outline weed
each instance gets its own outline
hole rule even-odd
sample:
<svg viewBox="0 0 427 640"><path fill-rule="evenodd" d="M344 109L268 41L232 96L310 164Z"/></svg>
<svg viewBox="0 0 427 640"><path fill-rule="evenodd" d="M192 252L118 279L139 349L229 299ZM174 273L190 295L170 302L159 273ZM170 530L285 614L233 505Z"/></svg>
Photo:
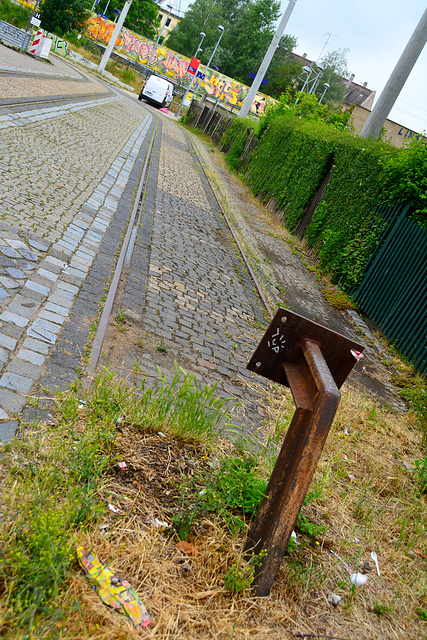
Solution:
<svg viewBox="0 0 427 640"><path fill-rule="evenodd" d="M393 607L385 604L378 601L375 601L372 607L373 612L379 615L389 614L393 613Z"/></svg>
<svg viewBox="0 0 427 640"><path fill-rule="evenodd" d="M422 491L425 492L427 491L427 457L423 457L425 458L421 460L415 460L415 466L414 470L417 474L419 479L422 486Z"/></svg>
<svg viewBox="0 0 427 640"><path fill-rule="evenodd" d="M211 442L218 437L228 418L228 406L233 398L220 398L216 396L217 385L212 386L206 385L199 387L195 378L175 364L175 374L169 382L166 376L162 376L159 368L159 381L155 388L148 387L143 379L132 389L123 380L117 381L112 373L105 368L96 380L92 394L87 399L87 418L91 420L109 420L115 423L119 416L127 423L148 431L167 431L182 439Z"/></svg>
<svg viewBox="0 0 427 640"><path fill-rule="evenodd" d="M123 310L120 307L116 315L116 320L117 324L116 325L119 331L125 331L129 330L124 326L129 323L128 322L125 314Z"/></svg>
<svg viewBox="0 0 427 640"><path fill-rule="evenodd" d="M404 380L398 381L403 388L401 390L401 395L408 404L411 411L415 416L423 434L423 438L422 443L423 447L427 447L427 389L426 380L421 376L410 371Z"/></svg>
<svg viewBox="0 0 427 640"><path fill-rule="evenodd" d="M3 543L0 567L0 580L7 588L8 624L12 627L24 628L30 634L36 617L47 616L56 609L70 568L74 561L74 547L78 529L86 528L90 522L96 519L100 511L96 495L100 479L110 464L111 451L114 435L112 429L92 422L87 424L83 432L77 427L77 411L79 403L75 389L59 399L59 421L50 431L47 442L34 434L13 443L13 449L5 452L9 469L8 509L10 516L0 523Z"/></svg>
<svg viewBox="0 0 427 640"><path fill-rule="evenodd" d="M162 339L157 345L157 350L162 353L166 354L168 352L168 348L164 340Z"/></svg>
<svg viewBox="0 0 427 640"><path fill-rule="evenodd" d="M427 608L418 607L416 610L416 612L420 619L425 621L426 619L427 621Z"/></svg>
<svg viewBox="0 0 427 640"><path fill-rule="evenodd" d="M231 567L227 573L223 575L224 581L224 587L232 593L236 594L250 587L254 579L256 567L260 565L263 559L267 554L267 550L263 549L258 555L253 554L248 562L238 559Z"/></svg>
<svg viewBox="0 0 427 640"><path fill-rule="evenodd" d="M302 558L298 556L289 561L289 581L295 581L296 583L301 585L308 591L318 588L323 582L325 578L320 567L315 564L312 557Z"/></svg>
<svg viewBox="0 0 427 640"><path fill-rule="evenodd" d="M310 536L311 538L315 538L322 537L325 532L326 528L324 525L318 525L312 522L301 512L298 517L296 526L301 533Z"/></svg>
<svg viewBox="0 0 427 640"><path fill-rule="evenodd" d="M358 309L347 294L336 287L327 282L321 287L321 292L326 301L332 308L340 310L349 309Z"/></svg>
<svg viewBox="0 0 427 640"><path fill-rule="evenodd" d="M261 479L257 467L258 461L255 455L243 452L241 455L224 459L217 470L208 465L193 477L183 481L181 488L181 510L173 519L174 525L180 538L185 538L195 526L199 524L202 518L208 514L213 514L224 520L231 533L235 533L239 529L244 527L244 518L255 514L265 491L266 485L265 481Z"/></svg>

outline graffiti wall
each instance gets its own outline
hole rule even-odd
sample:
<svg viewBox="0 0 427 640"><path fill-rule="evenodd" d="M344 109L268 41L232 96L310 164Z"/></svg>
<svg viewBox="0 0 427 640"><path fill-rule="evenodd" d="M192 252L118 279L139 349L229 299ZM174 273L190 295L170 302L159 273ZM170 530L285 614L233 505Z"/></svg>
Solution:
<svg viewBox="0 0 427 640"><path fill-rule="evenodd" d="M116 40L115 51L141 64L146 64L151 55L150 69L167 76L177 84L185 80L186 86L192 77L187 71L191 59L181 55L159 44L155 49L155 43L127 29L122 28L120 35ZM199 70L206 74L205 80L200 84L200 90L206 94L215 98L219 98L223 103L229 106L241 106L249 90L247 86L210 69L207 71L205 65L200 65ZM109 43L115 27L114 23L99 16L93 16L89 19L87 34L92 39L105 43ZM274 101L269 97L258 93L251 107L251 111L261 116L268 101ZM194 79L193 83L195 87L198 81Z"/></svg>

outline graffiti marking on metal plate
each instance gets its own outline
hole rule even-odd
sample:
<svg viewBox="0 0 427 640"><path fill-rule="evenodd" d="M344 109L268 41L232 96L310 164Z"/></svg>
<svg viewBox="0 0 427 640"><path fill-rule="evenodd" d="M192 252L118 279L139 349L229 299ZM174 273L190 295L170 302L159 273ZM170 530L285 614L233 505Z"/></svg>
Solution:
<svg viewBox="0 0 427 640"><path fill-rule="evenodd" d="M286 342L286 341L283 335L280 335L280 331L278 327L275 333L274 333L272 337L267 343L269 348L271 348L277 355L282 347L283 349Z"/></svg>

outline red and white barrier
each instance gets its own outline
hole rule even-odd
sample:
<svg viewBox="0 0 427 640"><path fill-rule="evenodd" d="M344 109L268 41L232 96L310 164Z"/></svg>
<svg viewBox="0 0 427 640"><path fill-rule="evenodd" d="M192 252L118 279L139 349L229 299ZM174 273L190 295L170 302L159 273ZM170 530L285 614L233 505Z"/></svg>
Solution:
<svg viewBox="0 0 427 640"><path fill-rule="evenodd" d="M46 38L42 31L37 31L37 32L30 47L29 53L36 56L40 57L40 54L42 50L44 41Z"/></svg>

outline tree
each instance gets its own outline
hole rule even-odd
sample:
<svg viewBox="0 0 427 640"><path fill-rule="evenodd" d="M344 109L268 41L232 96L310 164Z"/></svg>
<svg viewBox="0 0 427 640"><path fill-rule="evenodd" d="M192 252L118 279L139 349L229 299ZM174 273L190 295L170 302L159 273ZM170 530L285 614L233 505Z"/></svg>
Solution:
<svg viewBox="0 0 427 640"><path fill-rule="evenodd" d="M133 0L132 4L125 19L124 26L138 34L142 35L151 39L155 39L159 21L159 16L158 5L152 0ZM108 7L108 15L110 19L114 17L114 9L121 10L123 8L124 0L110 0Z"/></svg>
<svg viewBox="0 0 427 640"><path fill-rule="evenodd" d="M216 53L214 62L224 74L246 83L250 80L249 73L257 71L274 33L275 22L279 14L279 3L275 0L195 0L190 6L185 16L174 31L168 37L167 46L190 58L194 54L200 41L200 32L206 33L203 45L203 52L200 56L203 63L207 63L219 36L218 25L224 26L224 34Z"/></svg>
<svg viewBox="0 0 427 640"><path fill-rule="evenodd" d="M261 119L259 127L259 135L261 135L270 124L272 120L285 116L291 118L295 118L319 122L323 122L339 130L343 130L348 129L351 111L343 111L338 107L329 106L325 104L319 104L319 100L314 93L301 92L295 93L288 90L287 92L282 94L276 103L268 105L266 113Z"/></svg>
<svg viewBox="0 0 427 640"><path fill-rule="evenodd" d="M275 0L253 0L244 7L234 27L225 37L224 46L228 48L231 54L229 59L221 70L227 75L247 84L250 82L250 73L256 73L263 59L274 34L274 26L280 12L280 3Z"/></svg>
<svg viewBox="0 0 427 640"><path fill-rule="evenodd" d="M323 71L317 84L316 95L320 98L325 88L325 83L330 85L325 94L323 102L330 104L335 103L342 103L347 90L345 84L345 79L349 74L347 66L347 54L350 49L339 49L328 53L321 59L320 63L323 67Z"/></svg>
<svg viewBox="0 0 427 640"><path fill-rule="evenodd" d="M291 58L292 50L296 47L297 40L294 36L288 35L283 35L266 74L267 84L262 86L262 91L268 95L277 99L284 93L289 90L295 90L298 78L302 73L302 64Z"/></svg>
<svg viewBox="0 0 427 640"><path fill-rule="evenodd" d="M68 0L65 2L62 0L42 0L40 6L42 27L47 31L61 36L69 32L76 30L83 31L90 14L87 7L87 0Z"/></svg>

